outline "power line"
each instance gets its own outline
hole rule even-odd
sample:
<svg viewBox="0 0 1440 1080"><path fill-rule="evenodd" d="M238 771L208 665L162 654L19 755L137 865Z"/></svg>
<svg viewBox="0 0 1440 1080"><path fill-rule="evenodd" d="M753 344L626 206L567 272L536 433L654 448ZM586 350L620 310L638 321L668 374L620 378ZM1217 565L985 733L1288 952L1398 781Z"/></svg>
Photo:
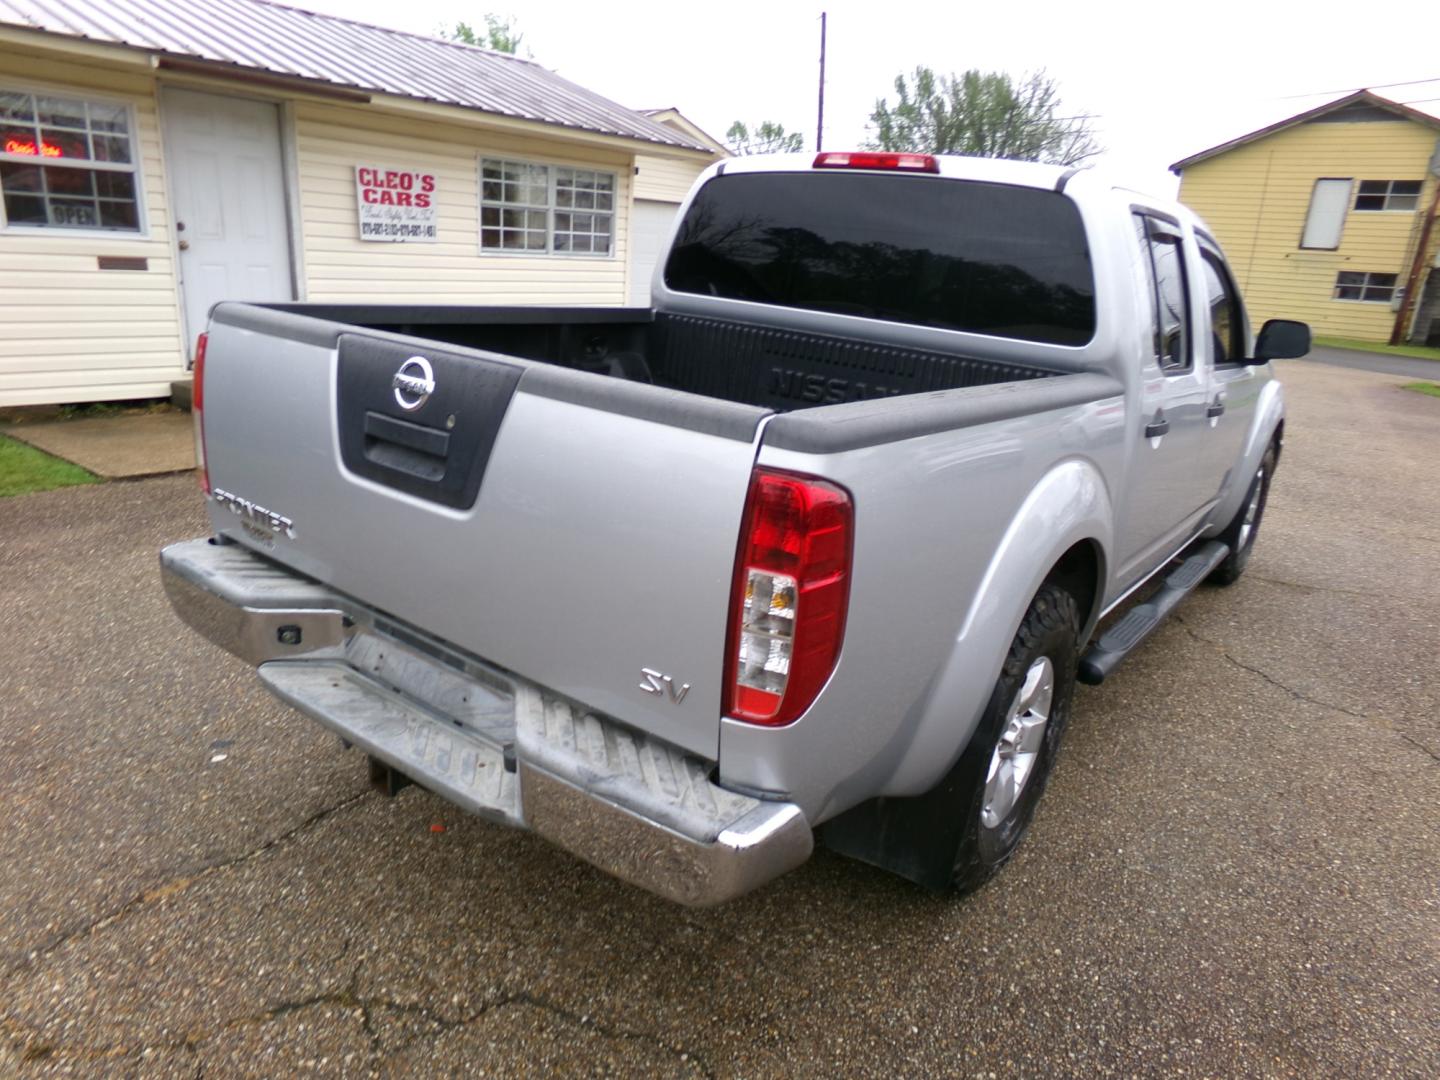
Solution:
<svg viewBox="0 0 1440 1080"><path fill-rule="evenodd" d="M1414 85L1436 82L1440 82L1440 77L1397 82L1387 84L1375 84L1370 86L1341 89L1335 89L1306 93L1281 96L1278 100L1289 100L1331 94L1340 94L1353 93L1368 89L1372 90Z"/></svg>

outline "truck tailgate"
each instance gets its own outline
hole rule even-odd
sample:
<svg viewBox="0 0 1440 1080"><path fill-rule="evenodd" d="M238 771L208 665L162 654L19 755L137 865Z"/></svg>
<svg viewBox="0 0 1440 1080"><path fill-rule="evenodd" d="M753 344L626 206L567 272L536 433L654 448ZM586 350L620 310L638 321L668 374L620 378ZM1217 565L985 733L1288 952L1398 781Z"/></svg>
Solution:
<svg viewBox="0 0 1440 1080"><path fill-rule="evenodd" d="M737 535L764 410L662 389L243 305L222 305L212 320L205 363L203 426L211 488L210 513L217 532L500 666L711 760L717 757L725 631ZM670 677L659 694L642 668ZM397 393L393 377L402 369L415 381Z"/></svg>

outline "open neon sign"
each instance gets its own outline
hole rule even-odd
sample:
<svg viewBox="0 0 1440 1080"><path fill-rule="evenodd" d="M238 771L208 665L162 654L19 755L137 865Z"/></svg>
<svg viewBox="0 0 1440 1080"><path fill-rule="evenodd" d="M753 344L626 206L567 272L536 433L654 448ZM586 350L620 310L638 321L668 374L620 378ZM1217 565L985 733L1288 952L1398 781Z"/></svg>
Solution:
<svg viewBox="0 0 1440 1080"><path fill-rule="evenodd" d="M6 141L4 145L5 153L29 156L39 156L55 158L64 156L62 147L42 141L37 148L37 144L33 141L26 141L12 137Z"/></svg>

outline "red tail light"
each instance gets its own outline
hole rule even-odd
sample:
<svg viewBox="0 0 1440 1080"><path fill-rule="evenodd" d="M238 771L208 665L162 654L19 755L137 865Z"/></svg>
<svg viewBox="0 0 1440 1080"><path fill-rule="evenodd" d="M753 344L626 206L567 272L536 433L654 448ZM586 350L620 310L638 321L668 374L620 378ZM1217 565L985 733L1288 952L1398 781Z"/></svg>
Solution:
<svg viewBox="0 0 1440 1080"><path fill-rule="evenodd" d="M195 452L200 484L205 493L209 494L211 490L205 449L203 412L204 406L204 380L205 360L208 338L208 333L201 333L197 339L192 370L192 408L195 442Z"/></svg>
<svg viewBox="0 0 1440 1080"><path fill-rule="evenodd" d="M940 170L935 157L929 154L874 152L823 152L816 155L812 168L841 168L931 173L938 174Z"/></svg>
<svg viewBox="0 0 1440 1080"><path fill-rule="evenodd" d="M734 718L765 726L781 726L797 720L811 705L833 671L840 652L847 610L853 531L853 505L848 491L811 477L758 468L753 472L743 520L733 584L725 673L725 711Z"/></svg>

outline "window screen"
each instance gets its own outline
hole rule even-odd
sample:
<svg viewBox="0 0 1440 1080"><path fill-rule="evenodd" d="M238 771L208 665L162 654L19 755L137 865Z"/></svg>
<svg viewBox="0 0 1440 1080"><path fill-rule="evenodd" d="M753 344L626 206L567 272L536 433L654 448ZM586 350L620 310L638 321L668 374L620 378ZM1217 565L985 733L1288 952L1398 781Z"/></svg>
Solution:
<svg viewBox="0 0 1440 1080"><path fill-rule="evenodd" d="M1083 223L1072 201L1053 191L949 179L836 172L738 174L711 179L690 205L665 268L665 283L675 291L1064 345L1083 345L1094 335L1095 315L1093 276Z"/></svg>
<svg viewBox="0 0 1440 1080"><path fill-rule="evenodd" d="M1300 245L1304 249L1334 250L1339 247L1349 203L1352 179L1320 179L1315 182Z"/></svg>

